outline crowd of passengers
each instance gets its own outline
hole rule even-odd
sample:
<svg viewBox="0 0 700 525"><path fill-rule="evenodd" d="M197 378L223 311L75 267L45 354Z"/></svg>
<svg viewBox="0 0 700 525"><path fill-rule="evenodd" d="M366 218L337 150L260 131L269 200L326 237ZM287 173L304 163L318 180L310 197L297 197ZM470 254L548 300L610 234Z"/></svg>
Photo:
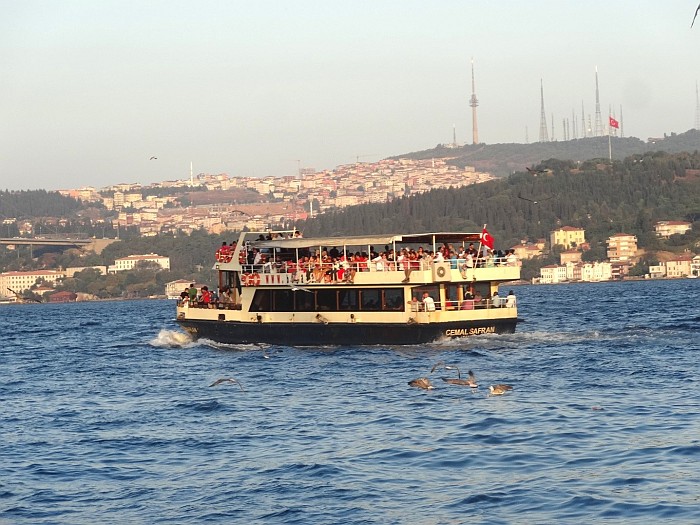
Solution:
<svg viewBox="0 0 700 525"><path fill-rule="evenodd" d="M402 248L396 251L387 245L383 251L370 251L343 252L336 247L304 254L295 261L292 254L279 251L273 254L272 249L249 247L241 251L240 262L245 273L295 273L295 281L305 283L330 283L347 282L352 283L357 272L374 271L403 271L405 275L404 282L408 282L410 274L413 270L429 269L433 263L449 262L452 268L463 272L470 268L502 266L516 266L518 262L514 250L497 251L481 245L481 254L473 243L455 248L452 244L445 243L435 252L421 248ZM233 252L235 244L228 248Z"/></svg>
<svg viewBox="0 0 700 525"><path fill-rule="evenodd" d="M198 289L196 285L192 283L181 292L178 304L181 306L186 306L209 308L235 308L234 291L229 287L222 287L219 291L211 290L205 285Z"/></svg>

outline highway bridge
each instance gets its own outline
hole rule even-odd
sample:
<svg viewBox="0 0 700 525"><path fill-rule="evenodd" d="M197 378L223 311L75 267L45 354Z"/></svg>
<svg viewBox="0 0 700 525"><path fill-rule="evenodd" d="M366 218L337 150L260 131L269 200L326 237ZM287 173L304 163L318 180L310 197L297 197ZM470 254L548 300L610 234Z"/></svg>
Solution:
<svg viewBox="0 0 700 525"><path fill-rule="evenodd" d="M54 246L66 248L80 248L94 251L99 254L108 245L119 239L100 239L90 238L70 237L44 236L42 237L34 237L30 238L24 237L12 237L0 238L0 245L29 246L30 249L36 246Z"/></svg>

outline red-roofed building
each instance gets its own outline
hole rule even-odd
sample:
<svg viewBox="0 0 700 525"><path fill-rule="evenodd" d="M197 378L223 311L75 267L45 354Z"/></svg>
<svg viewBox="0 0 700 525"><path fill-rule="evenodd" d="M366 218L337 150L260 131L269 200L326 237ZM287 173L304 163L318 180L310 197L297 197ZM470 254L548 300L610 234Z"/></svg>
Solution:
<svg viewBox="0 0 700 525"><path fill-rule="evenodd" d="M690 222L678 221L658 221L654 227L656 233L659 237L668 238L674 234L683 234L692 228L692 224Z"/></svg>

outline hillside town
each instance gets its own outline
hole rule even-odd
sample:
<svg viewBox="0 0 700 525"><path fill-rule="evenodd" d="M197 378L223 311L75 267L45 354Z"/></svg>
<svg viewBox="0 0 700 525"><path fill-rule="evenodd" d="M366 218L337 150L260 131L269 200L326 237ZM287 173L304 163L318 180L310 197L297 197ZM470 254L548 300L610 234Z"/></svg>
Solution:
<svg viewBox="0 0 700 525"><path fill-rule="evenodd" d="M88 202L98 202L117 217L112 222L118 227L136 229L141 237L200 230L215 234L246 229L262 231L273 226L288 225L331 209L366 203L379 203L437 188L461 187L491 180L492 176L469 167L458 168L447 163L447 159L424 160L386 159L372 163L359 162L319 172L312 169L300 169L298 176L255 178L191 173L189 178L145 185L135 184L119 184L102 189L90 188L59 190L61 194ZM584 255L590 248L584 229L566 225L550 231L548 239L522 240L517 245L500 247L513 255L519 266L525 261L558 253L559 263L542 266L532 282L538 284L605 281L628 278L631 269L645 252L637 247L637 237L620 232L607 238L607 259L595 261L584 261ZM93 299L90 295L55 290L56 284L73 276L87 267L0 272L0 301L16 301L27 291L53 302ZM700 277L700 256L688 252L671 256L650 266L646 278ZM170 258L153 253L141 253L115 259L113 264L89 267L103 276L145 267L163 270L170 270ZM682 235L693 228L691 222L663 220L653 224L656 237L667 239L674 235ZM165 284L164 296L175 297L187 282L179 279ZM17 223L20 235L33 235L31 221ZM187 195L186 204L180 199Z"/></svg>
<svg viewBox="0 0 700 525"><path fill-rule="evenodd" d="M400 159L387 159L371 163L360 162L318 172L310 168L300 169L297 176L271 177L232 177L226 174L211 175L207 174L191 175L189 179L166 181L146 186L138 184L119 184L100 189L88 188L60 190L61 194L89 202L101 202L107 210L119 212L115 223L122 227L136 227L142 236L181 231L188 232L200 229L216 234L229 231L264 229L273 224L285 224L304 219L330 209L368 203L380 203L411 194L417 194L437 188L461 187L488 181L494 178L490 173L478 172L472 167L458 168L449 164L446 158L426 160ZM178 196L196 189L207 189L208 202L200 205L180 206ZM258 202L254 199L232 199L230 192L244 190L256 193L265 202ZM160 197L147 194L147 190L155 188L181 189L181 193Z"/></svg>

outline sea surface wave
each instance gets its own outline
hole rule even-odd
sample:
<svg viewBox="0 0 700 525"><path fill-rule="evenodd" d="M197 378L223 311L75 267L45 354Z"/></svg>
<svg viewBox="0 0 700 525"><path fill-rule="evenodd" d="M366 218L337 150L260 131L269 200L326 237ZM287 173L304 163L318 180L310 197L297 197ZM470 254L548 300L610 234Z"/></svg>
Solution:
<svg viewBox="0 0 700 525"><path fill-rule="evenodd" d="M424 345L302 348L262 345L219 345L210 341L193 342L174 324L174 303L167 300L1 306L0 391L0 523L215 523L352 524L553 523L700 523L700 308L700 280L687 280L514 287L523 321L515 334L479 336ZM430 370L439 360L476 373L479 389L449 385L440 377L454 377L454 370ZM428 376L437 388L428 392L407 386L410 379ZM510 383L514 390L502 396L488 396L489 384ZM219 377L237 380L211 386Z"/></svg>

